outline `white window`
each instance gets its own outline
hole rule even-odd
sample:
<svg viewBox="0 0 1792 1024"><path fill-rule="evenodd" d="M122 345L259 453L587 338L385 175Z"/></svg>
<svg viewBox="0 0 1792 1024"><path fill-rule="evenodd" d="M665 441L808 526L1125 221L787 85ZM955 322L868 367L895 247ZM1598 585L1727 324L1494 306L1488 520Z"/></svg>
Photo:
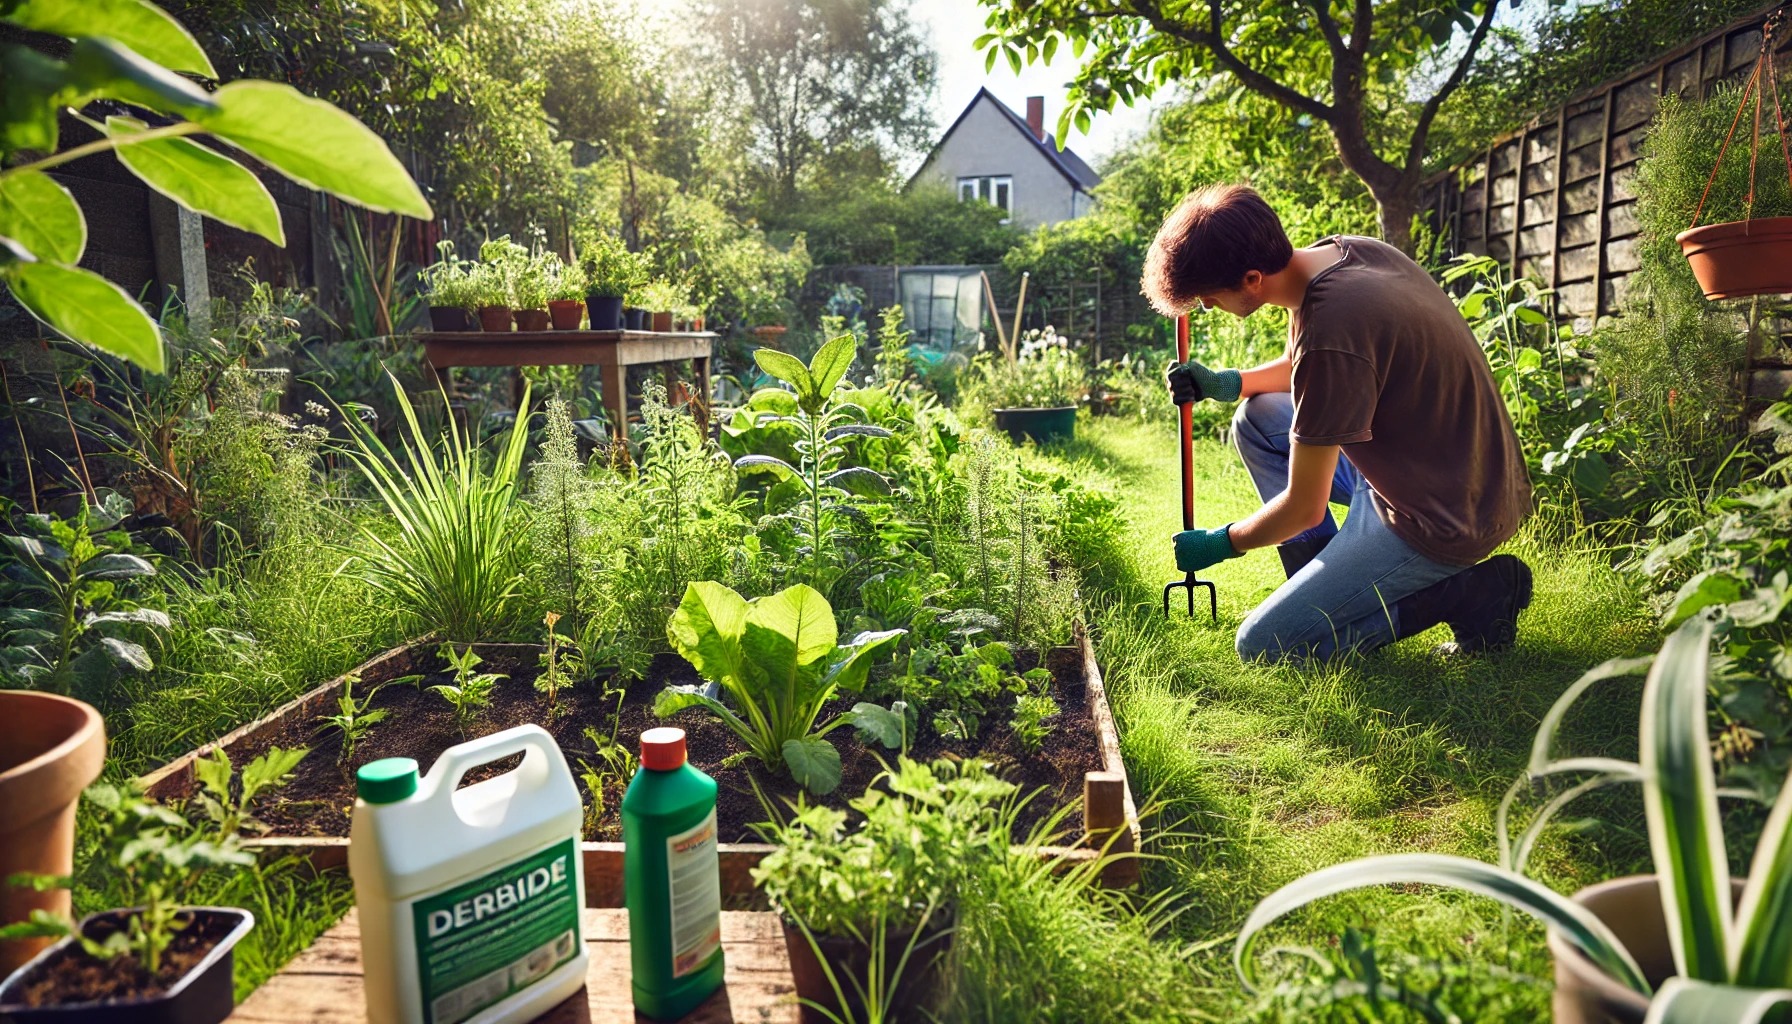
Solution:
<svg viewBox="0 0 1792 1024"><path fill-rule="evenodd" d="M979 200L990 203L1012 215L1013 191L1012 178L1008 176L982 176L958 178L958 194L960 201ZM1004 224L1010 218L1004 218Z"/></svg>

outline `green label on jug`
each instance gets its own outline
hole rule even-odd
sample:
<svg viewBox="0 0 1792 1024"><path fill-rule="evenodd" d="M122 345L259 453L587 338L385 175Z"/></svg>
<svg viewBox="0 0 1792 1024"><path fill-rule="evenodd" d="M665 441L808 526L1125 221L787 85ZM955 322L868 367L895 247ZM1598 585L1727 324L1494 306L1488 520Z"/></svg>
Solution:
<svg viewBox="0 0 1792 1024"><path fill-rule="evenodd" d="M570 839L447 891L415 901L413 915L425 1024L456 1024L544 978L577 954L579 942L579 906L574 859L578 854L575 841Z"/></svg>

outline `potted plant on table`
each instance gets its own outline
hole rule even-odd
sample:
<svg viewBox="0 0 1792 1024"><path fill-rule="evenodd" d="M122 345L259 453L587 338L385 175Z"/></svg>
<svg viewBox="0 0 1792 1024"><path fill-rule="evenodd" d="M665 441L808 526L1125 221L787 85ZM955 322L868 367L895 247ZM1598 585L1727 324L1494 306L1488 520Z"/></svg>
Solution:
<svg viewBox="0 0 1792 1024"><path fill-rule="evenodd" d="M511 330L513 318L512 295L509 279L503 269L495 265L481 262L475 265L471 270L469 287L475 307L480 330L487 332L507 332Z"/></svg>
<svg viewBox="0 0 1792 1024"><path fill-rule="evenodd" d="M1501 804L1498 833L1506 868L1451 855L1399 854L1352 861L1311 873L1264 898L1240 930L1234 953L1235 967L1248 988L1255 982L1254 942L1268 923L1301 906L1329 895L1367 886L1433 884L1491 896L1550 925L1549 945L1556 958L1555 1020L1560 1024L1623 1022L1662 1024L1755 1024L1792 1010L1792 776L1783 783L1756 846L1747 880L1730 878L1707 728L1708 673L1713 626L1696 615L1670 636L1656 658L1608 661L1569 687L1545 717L1534 742L1530 767ZM1612 880L1565 898L1522 875L1529 852L1551 818L1575 797L1603 785L1635 781L1641 786L1656 874ZM1556 731L1575 702L1593 685L1650 666L1641 702L1638 762L1606 758L1552 758L1550 751ZM1504 828L1514 798L1537 780L1567 774L1590 776L1544 804L1513 845Z"/></svg>
<svg viewBox="0 0 1792 1024"><path fill-rule="evenodd" d="M255 871L256 856L241 847L240 829L262 827L247 812L260 792L283 783L308 751L274 748L250 763L235 780L230 762L221 751L196 763L206 823L193 823L176 810L147 800L136 786L94 785L84 794L98 817L99 848L125 895L125 907L89 915L77 924L60 915L40 911L0 929L0 936L59 936L60 940L0 982L0 1020L22 1024L217 1024L234 1010L233 948L255 924L251 913L233 907L187 906L185 898L203 876L216 869ZM30 876L9 881L41 890L70 884L67 877Z"/></svg>
<svg viewBox="0 0 1792 1024"><path fill-rule="evenodd" d="M429 312L432 328L437 331L474 331L474 312L480 304L473 264L469 261L455 258L454 242L445 240L437 245L441 256L438 262L423 270L420 275L429 295Z"/></svg>
<svg viewBox="0 0 1792 1024"><path fill-rule="evenodd" d="M635 293L634 301L651 315L650 330L660 333L667 333L673 330L675 315L674 311L684 306L688 300L685 290L667 279L659 278L650 282Z"/></svg>
<svg viewBox="0 0 1792 1024"><path fill-rule="evenodd" d="M556 259L552 261L552 271L549 279L548 294L548 306L553 329L563 331L579 329L585 317L585 299L587 288L584 274L579 268L567 266Z"/></svg>
<svg viewBox="0 0 1792 1024"><path fill-rule="evenodd" d="M512 291L515 303L515 318L518 332L540 332L549 330L551 321L548 307L553 280L557 274L558 259L550 252L523 259L514 269Z"/></svg>
<svg viewBox="0 0 1792 1024"><path fill-rule="evenodd" d="M583 239L580 246L580 263L586 278L586 301L592 330L621 330L624 326L624 297L646 280L645 260L642 254L630 252L620 238L610 232L598 232Z"/></svg>
<svg viewBox="0 0 1792 1024"><path fill-rule="evenodd" d="M1088 371L1072 347L1049 326L1042 330L1026 332L1016 350L984 354L976 359L967 391L991 410L996 425L1018 442L1027 437L1042 443L1074 438L1076 410L1088 387Z"/></svg>
<svg viewBox="0 0 1792 1024"><path fill-rule="evenodd" d="M962 885L979 867L1008 855L1009 832L1001 809L1016 787L991 775L980 761L939 761L927 766L904 758L850 804L861 822L849 831L845 812L799 801L788 821L760 832L774 848L751 873L783 921L793 978L806 1021L907 1019L926 1007L940 988Z"/></svg>

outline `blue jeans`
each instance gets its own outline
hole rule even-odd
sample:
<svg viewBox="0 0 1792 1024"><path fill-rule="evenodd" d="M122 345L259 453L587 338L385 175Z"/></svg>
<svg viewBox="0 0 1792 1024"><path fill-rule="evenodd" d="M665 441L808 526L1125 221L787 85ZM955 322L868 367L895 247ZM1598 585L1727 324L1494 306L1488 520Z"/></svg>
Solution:
<svg viewBox="0 0 1792 1024"><path fill-rule="evenodd" d="M1324 522L1291 540L1330 540L1319 555L1286 582L1244 620L1237 633L1236 648L1242 659L1325 658L1348 651L1368 652L1399 638L1396 602L1466 568L1433 560L1414 549L1385 526L1371 504L1371 486L1341 453L1332 483L1331 501L1350 507L1341 530L1328 509ZM1287 488L1293 403L1288 392L1256 395L1239 403L1232 422L1233 439L1262 499L1266 501Z"/></svg>

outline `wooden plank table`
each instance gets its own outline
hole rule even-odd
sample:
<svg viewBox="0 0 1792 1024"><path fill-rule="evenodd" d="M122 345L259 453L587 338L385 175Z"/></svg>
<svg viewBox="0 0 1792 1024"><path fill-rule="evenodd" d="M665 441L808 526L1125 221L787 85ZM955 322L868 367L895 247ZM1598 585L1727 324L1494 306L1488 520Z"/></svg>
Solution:
<svg viewBox="0 0 1792 1024"><path fill-rule="evenodd" d="M527 332L419 332L416 336L424 345L426 359L447 391L449 370L456 367L507 367L569 365L600 367L602 401L610 419L613 436L626 437L627 399L625 370L627 366L692 360L699 400L694 404L700 427L707 429L707 404L710 382L710 365L716 333L708 332L598 331L592 330Z"/></svg>
<svg viewBox="0 0 1792 1024"><path fill-rule="evenodd" d="M229 1020L232 1024L366 1024L358 918L353 911L239 1005ZM721 928L726 967L724 987L683 1020L687 1024L798 1024L799 1013L781 926L775 913L722 911ZM584 909L584 934L590 956L586 988L536 1020L542 1024L632 1024L638 1020L632 1004L626 910Z"/></svg>

